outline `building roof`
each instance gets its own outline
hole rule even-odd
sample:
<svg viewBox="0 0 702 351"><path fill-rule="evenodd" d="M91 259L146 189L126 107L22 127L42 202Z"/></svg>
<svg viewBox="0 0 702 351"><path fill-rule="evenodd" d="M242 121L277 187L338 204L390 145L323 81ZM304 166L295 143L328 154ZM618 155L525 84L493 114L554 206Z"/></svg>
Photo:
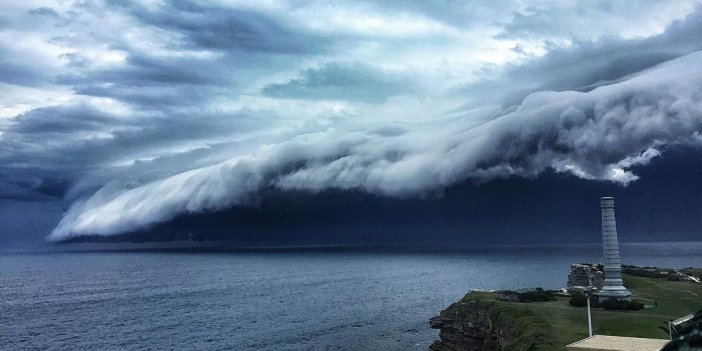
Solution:
<svg viewBox="0 0 702 351"><path fill-rule="evenodd" d="M566 349L570 351L658 351L666 345L670 340L627 337L601 335L596 335L591 337L581 340L566 346Z"/></svg>
<svg viewBox="0 0 702 351"><path fill-rule="evenodd" d="M670 324L677 325L685 322L693 318L694 316L693 314L689 314L687 315L670 322Z"/></svg>

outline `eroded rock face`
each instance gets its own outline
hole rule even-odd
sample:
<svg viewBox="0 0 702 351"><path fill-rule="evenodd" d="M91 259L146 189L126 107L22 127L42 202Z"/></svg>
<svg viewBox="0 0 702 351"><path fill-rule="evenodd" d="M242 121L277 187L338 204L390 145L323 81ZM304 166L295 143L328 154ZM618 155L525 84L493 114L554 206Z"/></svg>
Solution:
<svg viewBox="0 0 702 351"><path fill-rule="evenodd" d="M470 293L458 302L451 305L442 311L440 315L430 320L430 327L440 330L440 339L436 341L429 347L429 351L517 351L550 350L554 349L553 338L550 327L546 321L531 310L515 302L501 301L497 299L497 293Z"/></svg>
<svg viewBox="0 0 702 351"><path fill-rule="evenodd" d="M499 333L493 329L488 310L481 306L478 301L468 301L466 302L458 302L441 312L439 316L430 319L430 326L435 329L440 329L439 340L435 341L429 348L430 351L457 351L461 350L470 351L483 351L498 350L498 343Z"/></svg>
<svg viewBox="0 0 702 351"><path fill-rule="evenodd" d="M589 264L573 264L570 268L567 285L568 288L581 287L589 286L589 278L592 278L592 285L600 289L604 286L604 274L601 269L597 266Z"/></svg>

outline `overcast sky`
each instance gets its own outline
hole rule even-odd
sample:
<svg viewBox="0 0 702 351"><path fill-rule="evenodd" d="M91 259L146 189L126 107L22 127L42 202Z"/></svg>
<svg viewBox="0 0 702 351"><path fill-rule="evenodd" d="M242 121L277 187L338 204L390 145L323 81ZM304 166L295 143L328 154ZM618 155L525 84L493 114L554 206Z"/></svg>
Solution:
<svg viewBox="0 0 702 351"><path fill-rule="evenodd" d="M640 181L636 169L666 155L671 145L697 149L702 143L702 12L699 1L384 1L56 1L4 1L0 13L0 214L2 236L39 235L58 240L84 235L111 235L142 230L184 215L259 206L269 193L340 191L407 199L441 196L451 186L517 178L534 179L547 172L624 187Z"/></svg>

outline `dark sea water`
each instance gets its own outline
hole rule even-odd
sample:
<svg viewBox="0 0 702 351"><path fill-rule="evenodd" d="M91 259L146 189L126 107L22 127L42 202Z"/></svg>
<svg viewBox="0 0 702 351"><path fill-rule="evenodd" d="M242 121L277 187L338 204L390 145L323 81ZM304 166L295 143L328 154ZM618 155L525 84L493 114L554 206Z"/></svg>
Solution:
<svg viewBox="0 0 702 351"><path fill-rule="evenodd" d="M0 255L0 349L91 350L133 349L138 350L203 349L214 350L425 350L438 334L428 327L428 319L472 289L500 289L539 286L556 289L565 285L570 263L597 262L601 254L599 245L540 246L487 247L451 252L409 252L360 249L273 250L257 252L128 252L13 254ZM624 244L622 251L624 263L673 267L702 266L702 243Z"/></svg>

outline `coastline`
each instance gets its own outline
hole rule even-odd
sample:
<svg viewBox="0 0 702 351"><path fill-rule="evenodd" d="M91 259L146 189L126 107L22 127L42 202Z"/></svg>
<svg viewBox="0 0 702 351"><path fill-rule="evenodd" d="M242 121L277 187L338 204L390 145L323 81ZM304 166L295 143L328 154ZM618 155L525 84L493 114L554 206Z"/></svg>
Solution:
<svg viewBox="0 0 702 351"><path fill-rule="evenodd" d="M432 351L455 351L460 350L475 351L510 350L564 350L566 345L587 337L585 309L569 305L569 297L559 296L550 301L524 303L505 299L503 294L497 291L489 292L472 291L445 309L437 316L430 319L430 327L440 330L439 338L428 349ZM593 309L593 325L595 334L667 339L668 335L659 327L669 321L702 308L702 284L694 280L680 280L678 275L662 273L684 271L699 274L700 269L692 268L676 270L662 268L626 266L628 274L623 275L626 286L631 290L635 298L647 304L641 311L614 311Z"/></svg>

